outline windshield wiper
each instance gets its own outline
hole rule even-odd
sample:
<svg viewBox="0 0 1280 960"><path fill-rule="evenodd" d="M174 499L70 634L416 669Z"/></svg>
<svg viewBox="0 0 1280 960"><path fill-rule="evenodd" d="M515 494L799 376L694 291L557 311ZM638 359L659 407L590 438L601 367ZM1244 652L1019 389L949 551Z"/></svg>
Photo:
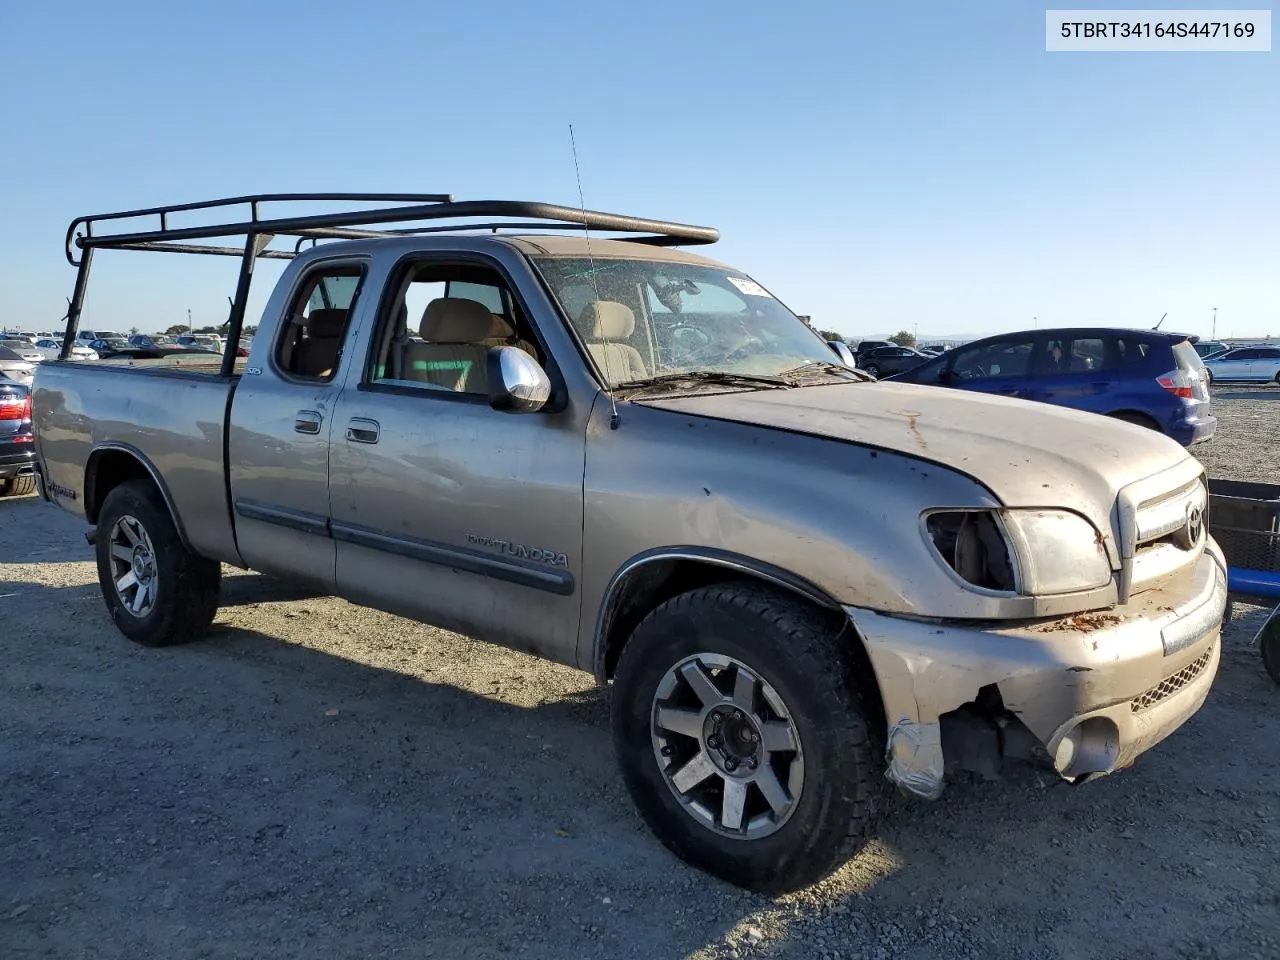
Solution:
<svg viewBox="0 0 1280 960"><path fill-rule="evenodd" d="M837 362L816 360L810 361L783 372L778 376L789 378L804 377L814 374L840 375L853 378L859 382L868 381L872 379L869 375Z"/></svg>
<svg viewBox="0 0 1280 960"><path fill-rule="evenodd" d="M706 384L749 387L754 388L780 389L796 386L795 382L784 377L703 370L672 373L629 381L616 385L615 389L621 393L633 394L656 388Z"/></svg>

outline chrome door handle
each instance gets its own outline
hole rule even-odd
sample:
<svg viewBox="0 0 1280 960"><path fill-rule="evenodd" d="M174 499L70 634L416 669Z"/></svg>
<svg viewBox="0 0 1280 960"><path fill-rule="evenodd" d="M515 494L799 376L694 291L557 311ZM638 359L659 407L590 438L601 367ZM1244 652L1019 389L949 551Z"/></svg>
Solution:
<svg viewBox="0 0 1280 960"><path fill-rule="evenodd" d="M313 410L300 410L295 415L294 430L299 433L315 435L319 434L323 418L322 414Z"/></svg>
<svg viewBox="0 0 1280 960"><path fill-rule="evenodd" d="M376 420L361 418L352 418L349 422L346 436L349 441L362 443L373 444L378 442L380 430L380 425Z"/></svg>

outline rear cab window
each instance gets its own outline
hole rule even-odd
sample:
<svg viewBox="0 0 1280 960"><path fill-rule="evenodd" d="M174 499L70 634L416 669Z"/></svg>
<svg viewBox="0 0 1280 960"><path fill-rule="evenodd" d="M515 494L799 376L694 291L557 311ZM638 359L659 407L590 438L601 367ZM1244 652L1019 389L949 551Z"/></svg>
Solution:
<svg viewBox="0 0 1280 960"><path fill-rule="evenodd" d="M305 276L281 325L275 349L275 359L280 371L290 378L328 383L333 379L364 277L364 265L356 263L319 265Z"/></svg>

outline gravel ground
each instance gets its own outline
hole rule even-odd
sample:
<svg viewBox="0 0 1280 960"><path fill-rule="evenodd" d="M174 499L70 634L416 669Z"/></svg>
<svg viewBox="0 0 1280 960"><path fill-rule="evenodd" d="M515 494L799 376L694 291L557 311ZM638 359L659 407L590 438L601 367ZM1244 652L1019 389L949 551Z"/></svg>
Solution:
<svg viewBox="0 0 1280 960"><path fill-rule="evenodd" d="M148 651L125 642L107 620L79 524L30 497L0 503L0 650L0 957L108 958L540 957L1003 958L1280 957L1280 737L1280 699L1249 643L1265 611L1237 605L1217 682L1203 710L1178 733L1122 774L1076 789L1030 774L994 784L957 783L938 804L900 802L869 848L830 880L800 894L775 899L749 894L695 873L667 854L640 824L616 774L607 733L605 698L584 674L333 599L300 594L260 577L228 571L224 606L209 640L179 648ZM1280 389L1218 391L1219 437L1197 449L1213 476L1280 477Z"/></svg>

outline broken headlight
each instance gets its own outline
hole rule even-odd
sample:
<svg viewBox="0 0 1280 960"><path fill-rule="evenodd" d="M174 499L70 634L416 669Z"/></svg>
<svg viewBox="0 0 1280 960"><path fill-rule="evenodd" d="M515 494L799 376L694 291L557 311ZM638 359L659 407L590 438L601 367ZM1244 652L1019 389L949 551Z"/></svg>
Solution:
<svg viewBox="0 0 1280 960"><path fill-rule="evenodd" d="M992 511L941 511L928 514L925 523L931 541L945 562L966 582L984 589L1035 596L1069 593L1103 587L1111 580L1112 571L1102 538L1090 522L1077 514L1056 510L1023 509Z"/></svg>

